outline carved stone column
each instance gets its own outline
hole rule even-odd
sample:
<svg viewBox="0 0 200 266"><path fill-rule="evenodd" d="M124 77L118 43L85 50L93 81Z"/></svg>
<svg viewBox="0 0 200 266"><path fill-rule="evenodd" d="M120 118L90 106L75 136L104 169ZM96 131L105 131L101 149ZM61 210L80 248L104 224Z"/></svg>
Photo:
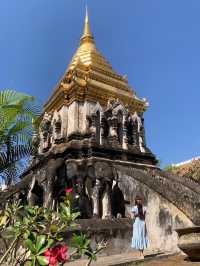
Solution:
<svg viewBox="0 0 200 266"><path fill-rule="evenodd" d="M97 118L96 114L92 114L91 117L91 125L90 129L91 133L91 141L96 143L96 131L97 133L96 124L96 118Z"/></svg>
<svg viewBox="0 0 200 266"><path fill-rule="evenodd" d="M111 218L112 214L111 213L111 199L112 187L112 183L108 182L106 182L106 185L104 195L102 199L103 211L102 218L109 219L107 218Z"/></svg>
<svg viewBox="0 0 200 266"><path fill-rule="evenodd" d="M143 143L143 140L141 136L139 136L139 147L141 152L144 153L145 151Z"/></svg>
<svg viewBox="0 0 200 266"><path fill-rule="evenodd" d="M145 131L144 122L144 118L141 118L142 122L141 131L141 135L143 139L143 146L146 147L146 138L145 134L146 136Z"/></svg>
<svg viewBox="0 0 200 266"><path fill-rule="evenodd" d="M55 143L60 142L62 138L61 133L61 129L62 125L60 115L58 119L54 121L54 136L53 136Z"/></svg>
<svg viewBox="0 0 200 266"><path fill-rule="evenodd" d="M141 152L145 153L146 149L145 150L146 146L145 135L144 123L144 119L143 118L139 118L141 119L140 129L139 127L140 131L138 132L139 138L139 147Z"/></svg>
<svg viewBox="0 0 200 266"><path fill-rule="evenodd" d="M141 143L140 134L141 127L142 125L141 118L139 117L137 112L136 112L132 115L133 127L133 145L137 147L138 149L140 146L140 141Z"/></svg>
<svg viewBox="0 0 200 266"><path fill-rule="evenodd" d="M126 150L128 149L128 139L127 135L128 133L127 126L128 120L127 122L127 118L124 114L123 116L123 137L122 144L122 148Z"/></svg>
<svg viewBox="0 0 200 266"><path fill-rule="evenodd" d="M52 117L52 113L48 114L49 113L45 113L41 123L40 126L41 137L42 141L41 140L42 152L48 151L47 150L50 148L51 144L52 127L51 125Z"/></svg>
<svg viewBox="0 0 200 266"><path fill-rule="evenodd" d="M52 176L52 175L48 177L45 184L45 188L44 201L44 207L51 209L53 209L53 205L54 201L53 196L53 192L54 184L55 176Z"/></svg>
<svg viewBox="0 0 200 266"><path fill-rule="evenodd" d="M35 201L34 196L32 192L33 188L35 184L35 177L33 177L30 187L27 197L28 204L32 206L36 205L35 204Z"/></svg>
<svg viewBox="0 0 200 266"><path fill-rule="evenodd" d="M105 118L103 114L100 116L100 145L103 145L103 141L105 133L105 127L104 122Z"/></svg>
<svg viewBox="0 0 200 266"><path fill-rule="evenodd" d="M101 205L102 205L102 217L105 218L110 218L111 216L111 200L112 184L114 177L113 178L113 173L111 165L107 163L98 161L100 162L96 162L94 166L95 170L95 175L98 181L97 180L98 194L98 206ZM99 208L98 211L99 213ZM101 203L100 201L101 199Z"/></svg>
<svg viewBox="0 0 200 266"><path fill-rule="evenodd" d="M96 217L100 218L100 213L99 209L100 201L99 203L100 197L101 181L98 179L96 179L94 188L93 189L92 195L93 207L93 216Z"/></svg>
<svg viewBox="0 0 200 266"><path fill-rule="evenodd" d="M53 204L54 200L53 197L54 183L56 175L56 172L59 167L64 163L64 159L60 158L58 159L53 159L49 160L47 167L46 174L46 180L44 192L44 207L49 208L53 208Z"/></svg>
<svg viewBox="0 0 200 266"><path fill-rule="evenodd" d="M139 146L139 137L138 126L137 121L133 121L133 129L132 134L133 142L133 146Z"/></svg>

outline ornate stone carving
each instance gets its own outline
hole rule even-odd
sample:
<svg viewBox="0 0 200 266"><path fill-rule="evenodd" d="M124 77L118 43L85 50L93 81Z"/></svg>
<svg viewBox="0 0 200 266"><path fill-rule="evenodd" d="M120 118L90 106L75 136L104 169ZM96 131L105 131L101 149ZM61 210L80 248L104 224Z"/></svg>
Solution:
<svg viewBox="0 0 200 266"><path fill-rule="evenodd" d="M92 127L91 129L92 125L92 120L91 116L87 115L86 116L86 134L92 133Z"/></svg>
<svg viewBox="0 0 200 266"><path fill-rule="evenodd" d="M140 133L141 128L142 124L141 119L138 115L137 112L135 112L132 117L133 122L136 123L137 127L137 132Z"/></svg>
<svg viewBox="0 0 200 266"><path fill-rule="evenodd" d="M96 142L96 138L97 128L96 119L97 121L97 114L93 113L91 116L91 127L90 125L91 138L93 142Z"/></svg>
<svg viewBox="0 0 200 266"><path fill-rule="evenodd" d="M55 142L55 143L60 141L62 138L61 132L62 126L62 120L60 115L57 111L54 113L53 128L53 138Z"/></svg>
<svg viewBox="0 0 200 266"><path fill-rule="evenodd" d="M136 142L139 146L139 148L142 153L146 152L145 147L146 146L145 143L145 136L143 122L144 124L144 119L140 117L137 113L136 111L132 117L133 125L133 139L136 139ZM137 129L135 132L135 128Z"/></svg>
<svg viewBox="0 0 200 266"><path fill-rule="evenodd" d="M128 117L129 116L125 115L123 117L123 137L122 148L126 150L128 149L128 145L129 141L128 136Z"/></svg>
<svg viewBox="0 0 200 266"><path fill-rule="evenodd" d="M98 103L97 103L90 115L86 115L85 121L86 135L90 134L92 143L98 144L118 149L133 150L135 149L142 152L146 152L145 135L144 129L143 120L136 112L132 115L128 112L127 105L125 108L118 99L108 99L107 106L104 111Z"/></svg>
<svg viewBox="0 0 200 266"><path fill-rule="evenodd" d="M109 127L109 137L111 142L114 141L118 140L117 139L117 117L115 116L111 116L107 118Z"/></svg>
<svg viewBox="0 0 200 266"><path fill-rule="evenodd" d="M52 113L49 113L49 114L45 112L44 116L43 117L42 121L40 125L40 130L42 138L41 145L42 151L45 151L50 148L51 142L52 128L51 124L52 118Z"/></svg>

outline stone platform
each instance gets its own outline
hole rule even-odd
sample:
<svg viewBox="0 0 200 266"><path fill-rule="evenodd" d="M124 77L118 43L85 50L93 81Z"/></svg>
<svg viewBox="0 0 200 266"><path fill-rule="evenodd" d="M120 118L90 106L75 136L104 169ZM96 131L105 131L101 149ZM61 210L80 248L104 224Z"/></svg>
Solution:
<svg viewBox="0 0 200 266"><path fill-rule="evenodd" d="M144 260L139 259L138 254L137 252L132 252L128 253L124 253L117 255L99 257L97 261L91 263L91 266L136 266L134 265L143 266L200 266L200 262L192 262L188 260L185 256L178 254L164 253L166 254L158 254L146 253ZM65 264L65 266L86 266L87 264L87 260L79 260Z"/></svg>

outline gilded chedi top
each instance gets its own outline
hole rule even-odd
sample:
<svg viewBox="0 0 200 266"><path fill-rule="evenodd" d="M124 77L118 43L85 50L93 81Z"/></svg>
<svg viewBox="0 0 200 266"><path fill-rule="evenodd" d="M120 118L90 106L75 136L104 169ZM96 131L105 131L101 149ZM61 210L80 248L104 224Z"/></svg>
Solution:
<svg viewBox="0 0 200 266"><path fill-rule="evenodd" d="M72 59L72 60L68 67L66 72L44 107L45 111L49 112L50 111L59 110L64 105L70 105L74 100L98 102L103 106L107 105L108 100L113 99L118 99L125 105L126 105L131 112L143 113L148 105L145 99L142 100L138 98L132 88L130 88L126 77L117 74L109 63L96 48L95 41L90 29L89 19L87 9L83 34L80 40L80 45Z"/></svg>

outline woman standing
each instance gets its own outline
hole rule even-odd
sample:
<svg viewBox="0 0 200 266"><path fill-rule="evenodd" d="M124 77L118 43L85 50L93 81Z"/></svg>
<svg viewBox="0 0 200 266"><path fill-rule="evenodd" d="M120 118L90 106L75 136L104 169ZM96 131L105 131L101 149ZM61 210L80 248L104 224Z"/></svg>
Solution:
<svg viewBox="0 0 200 266"><path fill-rule="evenodd" d="M148 241L146 226L145 220L146 212L146 207L143 206L141 197L137 196L136 195L135 201L135 205L132 209L132 212L135 219L133 226L133 232L132 243L131 247L140 251L140 254L141 258L144 258L143 252L145 248L147 248L149 244Z"/></svg>

